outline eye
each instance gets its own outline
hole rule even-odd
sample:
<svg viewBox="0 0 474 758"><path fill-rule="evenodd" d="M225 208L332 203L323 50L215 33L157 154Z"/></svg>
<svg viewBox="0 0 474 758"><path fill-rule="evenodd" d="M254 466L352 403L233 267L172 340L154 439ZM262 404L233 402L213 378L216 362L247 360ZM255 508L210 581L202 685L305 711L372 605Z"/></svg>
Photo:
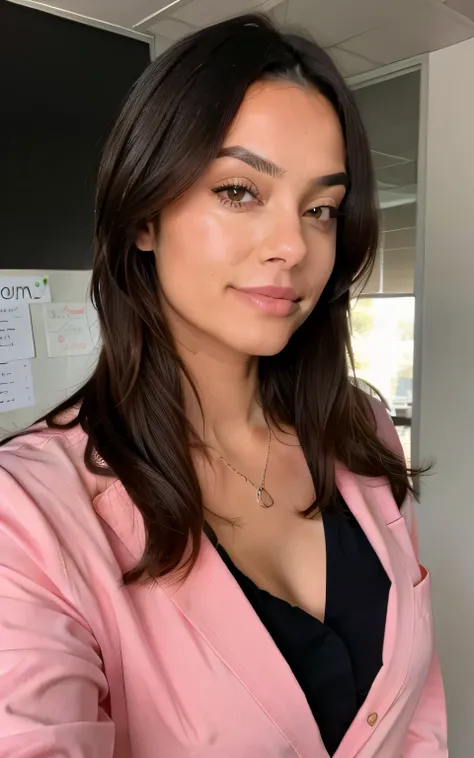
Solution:
<svg viewBox="0 0 474 758"><path fill-rule="evenodd" d="M224 197L229 200L233 202L241 203L250 202L253 200L253 196L249 190L242 187L235 186L226 188L223 192Z"/></svg>
<svg viewBox="0 0 474 758"><path fill-rule="evenodd" d="M336 207L323 205L321 206L316 206L306 211L306 215L319 221L323 222L327 222L338 217L339 215L339 211Z"/></svg>
<svg viewBox="0 0 474 758"><path fill-rule="evenodd" d="M258 201L258 192L257 188L234 182L233 183L222 185L213 189L214 194L218 195L220 200L225 206L239 208L245 205L248 205Z"/></svg>

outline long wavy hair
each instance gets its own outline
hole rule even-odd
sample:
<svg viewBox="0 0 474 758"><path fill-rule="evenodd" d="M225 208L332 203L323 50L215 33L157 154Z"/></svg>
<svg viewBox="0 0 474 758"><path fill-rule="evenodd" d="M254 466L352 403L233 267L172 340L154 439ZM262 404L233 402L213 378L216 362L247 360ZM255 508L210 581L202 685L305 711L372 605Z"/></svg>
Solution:
<svg viewBox="0 0 474 758"><path fill-rule="evenodd" d="M331 506L337 496L335 476L336 459L357 475L388 478L396 502L400 505L411 487L405 463L378 439L374 415L366 398L351 382L349 307L352 287L369 276L376 254L378 231L373 174L367 138L353 96L327 54L313 42L299 35L279 33L266 18L247 14L199 31L177 43L150 65L132 89L105 147L98 179L92 296L100 318L102 345L96 370L81 390L45 417L50 427L81 426L88 436L84 462L91 472L117 476L142 515L148 540L140 563L124 577L127 583L145 577L160 577L180 567L191 570L199 553L204 523L203 498L192 458L192 446L198 444L184 411L183 378L187 374L160 305L160 287L153 255L136 251L136 231L145 221L156 220L158 230L160 211L186 191L216 157L250 85L259 79L280 78L314 87L330 101L338 115L344 133L349 187L338 223L334 271L314 311L279 354L259 359L260 397L266 417L277 424L291 425L296 431L314 482L317 500L308 513ZM73 420L61 421L61 412L77 408Z"/></svg>

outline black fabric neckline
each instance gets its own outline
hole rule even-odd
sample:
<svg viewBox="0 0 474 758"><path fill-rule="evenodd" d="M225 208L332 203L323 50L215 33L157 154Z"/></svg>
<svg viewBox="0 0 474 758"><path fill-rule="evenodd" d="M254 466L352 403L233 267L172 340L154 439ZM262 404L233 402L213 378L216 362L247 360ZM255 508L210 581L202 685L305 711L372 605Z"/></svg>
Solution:
<svg viewBox="0 0 474 758"><path fill-rule="evenodd" d="M260 588L236 567L222 546L217 545L217 551L269 633L288 664L305 695L319 728L321 736L329 755L333 755L364 701L381 666L387 604L390 582L378 558L358 522L345 503L342 509L337 506L323 513L326 544L327 576L326 605L324 622L304 610L285 601Z"/></svg>

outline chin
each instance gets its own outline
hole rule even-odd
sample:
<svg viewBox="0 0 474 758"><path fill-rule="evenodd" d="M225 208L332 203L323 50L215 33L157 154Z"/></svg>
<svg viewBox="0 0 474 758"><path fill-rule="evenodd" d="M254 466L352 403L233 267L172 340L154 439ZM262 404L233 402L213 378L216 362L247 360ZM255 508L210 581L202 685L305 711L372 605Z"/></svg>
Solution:
<svg viewBox="0 0 474 758"><path fill-rule="evenodd" d="M286 330L277 334L265 333L257 335L252 335L252 339L248 336L244 339L239 339L237 347L241 353L252 356L271 356L276 355L282 351L288 343L292 335L293 331Z"/></svg>

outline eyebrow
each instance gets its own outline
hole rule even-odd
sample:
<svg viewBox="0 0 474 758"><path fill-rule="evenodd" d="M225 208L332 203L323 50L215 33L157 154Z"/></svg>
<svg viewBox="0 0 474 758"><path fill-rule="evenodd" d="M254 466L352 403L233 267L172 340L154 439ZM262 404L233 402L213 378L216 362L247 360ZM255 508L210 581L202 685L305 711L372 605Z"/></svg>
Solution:
<svg viewBox="0 0 474 758"><path fill-rule="evenodd" d="M218 158L225 157L229 157L237 159L245 163L257 171L268 175L274 178L281 178L286 172L285 170L269 160L241 146L230 146L220 150L218 154ZM339 172L331 174L325 175L318 177L311 182L315 186L326 187L339 186L348 187L349 179L346 172Z"/></svg>

